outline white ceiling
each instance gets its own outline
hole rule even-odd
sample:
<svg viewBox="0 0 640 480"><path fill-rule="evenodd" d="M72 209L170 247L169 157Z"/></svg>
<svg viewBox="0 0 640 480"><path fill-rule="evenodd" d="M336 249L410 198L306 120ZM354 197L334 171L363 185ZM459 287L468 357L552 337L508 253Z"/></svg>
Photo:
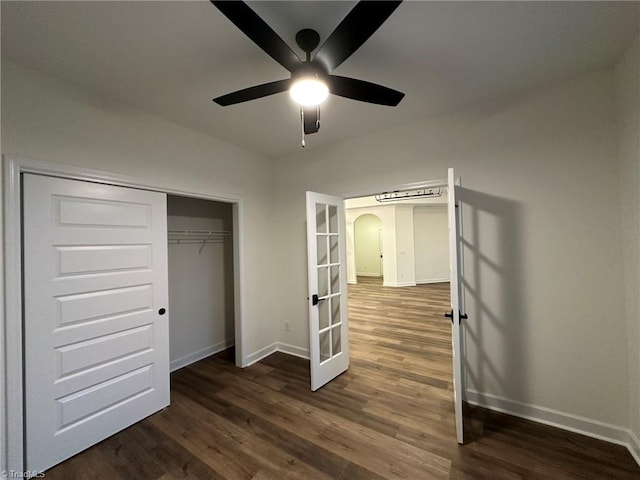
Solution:
<svg viewBox="0 0 640 480"><path fill-rule="evenodd" d="M288 72L260 50L207 1L151 2L2 2L2 57L194 129L273 157L284 156L300 148L299 110L285 93L235 106L219 107L210 99L241 88L288 77ZM317 148L351 137L466 108L613 65L640 30L640 2L482 2L407 2L351 57L336 69L335 73L379 83L407 93L397 108L370 105L333 96L322 106L321 132L307 137L307 148ZM250 4L294 50L294 34L301 28L314 28L320 33L322 42L356 2L256 2Z"/></svg>

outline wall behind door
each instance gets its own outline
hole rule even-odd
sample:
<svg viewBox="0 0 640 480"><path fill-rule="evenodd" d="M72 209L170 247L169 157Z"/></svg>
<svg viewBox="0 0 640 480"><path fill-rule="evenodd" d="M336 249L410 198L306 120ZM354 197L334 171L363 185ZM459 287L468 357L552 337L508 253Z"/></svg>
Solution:
<svg viewBox="0 0 640 480"><path fill-rule="evenodd" d="M234 281L232 236L211 237L207 243L170 243L168 251L169 261L169 310L171 371L232 346L234 342ZM168 195L167 200L168 230L204 230L232 232L232 204Z"/></svg>
<svg viewBox="0 0 640 480"><path fill-rule="evenodd" d="M356 219L354 223L355 262L356 266L356 274L364 276L381 276L380 247L379 232L382 227L382 223L379 217L371 214L364 214Z"/></svg>
<svg viewBox="0 0 640 480"><path fill-rule="evenodd" d="M415 205L413 210L414 220L415 271L416 284L424 283L445 282L449 281L449 261L448 228L447 205L419 206Z"/></svg>

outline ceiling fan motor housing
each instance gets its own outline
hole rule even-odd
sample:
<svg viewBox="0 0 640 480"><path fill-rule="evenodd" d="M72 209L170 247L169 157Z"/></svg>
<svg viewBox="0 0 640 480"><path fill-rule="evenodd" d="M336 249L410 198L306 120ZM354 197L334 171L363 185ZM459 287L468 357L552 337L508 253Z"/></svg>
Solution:
<svg viewBox="0 0 640 480"><path fill-rule="evenodd" d="M296 42L301 49L305 52L307 57L307 61L309 61L310 55L311 52L316 49L319 44L320 38L319 33L312 29L303 29L298 31L295 38Z"/></svg>
<svg viewBox="0 0 640 480"><path fill-rule="evenodd" d="M301 63L299 67L291 72L291 79L294 81L299 80L305 78L316 78L319 80L324 80L328 77L329 73L323 63L318 61L314 59L313 61Z"/></svg>

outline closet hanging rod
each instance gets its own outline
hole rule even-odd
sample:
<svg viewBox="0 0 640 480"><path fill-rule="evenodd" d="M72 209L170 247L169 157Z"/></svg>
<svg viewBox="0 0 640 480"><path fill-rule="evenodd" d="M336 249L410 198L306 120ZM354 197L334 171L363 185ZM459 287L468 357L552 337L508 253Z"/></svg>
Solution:
<svg viewBox="0 0 640 480"><path fill-rule="evenodd" d="M207 236L211 236L230 235L229 231L202 230L194 230L188 229L190 230L168 230L168 235L180 235Z"/></svg>
<svg viewBox="0 0 640 480"><path fill-rule="evenodd" d="M222 244L225 242L220 239L168 239L168 244L204 244L202 243L211 244Z"/></svg>

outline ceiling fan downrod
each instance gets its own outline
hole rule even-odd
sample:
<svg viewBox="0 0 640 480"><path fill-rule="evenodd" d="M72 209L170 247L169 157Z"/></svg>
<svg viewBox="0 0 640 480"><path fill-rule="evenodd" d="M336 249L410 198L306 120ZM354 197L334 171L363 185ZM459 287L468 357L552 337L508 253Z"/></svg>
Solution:
<svg viewBox="0 0 640 480"><path fill-rule="evenodd" d="M304 110L302 106L300 106L301 127L301 136L302 134L301 145L303 149L306 145L305 141L304 122Z"/></svg>

